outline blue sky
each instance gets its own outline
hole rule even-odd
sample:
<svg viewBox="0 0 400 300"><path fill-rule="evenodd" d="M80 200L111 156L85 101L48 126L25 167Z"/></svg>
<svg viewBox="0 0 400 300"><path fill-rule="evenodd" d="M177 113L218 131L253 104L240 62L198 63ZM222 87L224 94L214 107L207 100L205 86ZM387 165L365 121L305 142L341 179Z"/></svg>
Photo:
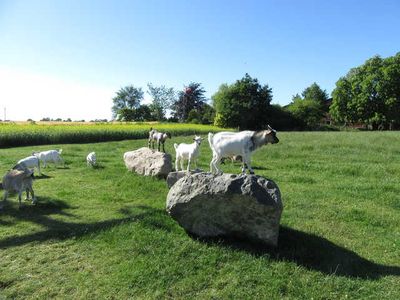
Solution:
<svg viewBox="0 0 400 300"><path fill-rule="evenodd" d="M351 69L374 55L391 56L400 51L400 1L354 1L295 0L235 1L181 0L111 1L40 0L34 1L0 0L0 113L7 107L7 118L14 120L39 119L44 117L82 119L111 118L112 97L119 88L129 84L145 89L148 82L158 85L162 84L179 90L191 82L200 82L207 92L206 96L210 98L222 83L231 83L248 73L273 89L273 103L288 104L294 94L299 93L315 81L330 94L337 80Z"/></svg>

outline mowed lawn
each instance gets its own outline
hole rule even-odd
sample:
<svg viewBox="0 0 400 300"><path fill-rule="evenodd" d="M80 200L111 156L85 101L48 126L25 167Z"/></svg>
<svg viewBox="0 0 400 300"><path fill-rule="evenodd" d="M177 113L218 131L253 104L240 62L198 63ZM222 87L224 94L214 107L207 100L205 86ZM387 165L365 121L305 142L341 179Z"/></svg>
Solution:
<svg viewBox="0 0 400 300"><path fill-rule="evenodd" d="M34 187L39 202L35 207L28 202L19 210L16 196L11 197L8 204L0 214L0 298L134 299L211 299L400 299L400 132L306 132L302 133L277 133L281 143L260 148L253 155L253 166L257 174L274 180L280 188L284 205L278 247L274 249L247 242L228 239L198 240L189 236L165 213L165 204L168 191L165 181L137 175L127 171L122 160L123 153L147 145L147 140L134 140L89 144L70 144L0 149L0 173L4 174L19 159L29 155L33 150L62 149L66 167L49 167L35 180ZM206 139L201 146L200 167L208 172L211 153ZM86 166L85 156L92 151L96 151L100 165L96 170ZM190 142L191 138L187 136L167 140L166 151L174 155L173 142ZM229 163L222 167L225 172L239 173L240 166Z"/></svg>

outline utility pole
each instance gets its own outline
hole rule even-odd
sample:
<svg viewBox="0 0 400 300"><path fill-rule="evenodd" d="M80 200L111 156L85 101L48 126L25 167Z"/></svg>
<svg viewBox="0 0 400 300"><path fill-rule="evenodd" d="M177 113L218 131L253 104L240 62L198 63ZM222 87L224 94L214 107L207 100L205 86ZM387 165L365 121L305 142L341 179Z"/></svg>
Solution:
<svg viewBox="0 0 400 300"><path fill-rule="evenodd" d="M4 121L6 121L6 107L4 107Z"/></svg>

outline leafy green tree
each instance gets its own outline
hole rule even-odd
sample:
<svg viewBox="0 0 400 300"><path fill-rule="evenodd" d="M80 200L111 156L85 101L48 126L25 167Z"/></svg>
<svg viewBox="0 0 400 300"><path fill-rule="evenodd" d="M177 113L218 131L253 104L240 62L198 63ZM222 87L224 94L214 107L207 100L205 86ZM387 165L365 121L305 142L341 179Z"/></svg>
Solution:
<svg viewBox="0 0 400 300"><path fill-rule="evenodd" d="M321 104L322 111L323 110L328 110L328 108L326 105L327 101L329 98L328 94L326 90L322 90L318 84L314 82L311 86L306 88L302 93L302 95L303 99L312 100L313 100Z"/></svg>
<svg viewBox="0 0 400 300"><path fill-rule="evenodd" d="M161 121L165 120L166 113L168 109L170 109L172 104L176 101L176 93L173 88L168 88L163 85L156 87L152 83L148 83L148 94L152 97L153 101L151 105L149 105L154 120Z"/></svg>
<svg viewBox="0 0 400 300"><path fill-rule="evenodd" d="M381 127L390 127L400 124L400 52L394 56L383 59L378 55L369 59L361 66L351 69L346 76L340 78L336 83L336 87L333 92L333 100L330 111L332 116L336 122L348 124L349 123L362 123L370 126L374 129Z"/></svg>
<svg viewBox="0 0 400 300"><path fill-rule="evenodd" d="M289 111L286 108L282 107L278 104L273 104L270 111L269 116L269 124L273 124L273 128L281 130L303 130L306 126L306 125L301 119L297 118Z"/></svg>
<svg viewBox="0 0 400 300"><path fill-rule="evenodd" d="M314 129L319 126L323 117L325 112L328 110L327 101L329 98L326 90L322 90L317 83L313 83L312 85L308 87L302 92L301 97L298 93L293 97L292 102L287 106L287 110L298 120L300 120L305 124L308 129Z"/></svg>
<svg viewBox="0 0 400 300"><path fill-rule="evenodd" d="M127 108L122 108L118 110L117 119L119 121L134 121L135 115L135 109Z"/></svg>
<svg viewBox="0 0 400 300"><path fill-rule="evenodd" d="M140 105L138 108L134 109L134 121L140 121L138 122L149 121L154 121L156 120L152 114L152 111L150 105Z"/></svg>
<svg viewBox="0 0 400 300"><path fill-rule="evenodd" d="M189 112L187 120L188 123L198 124L202 122L200 122L201 117L200 113L197 110L193 109Z"/></svg>
<svg viewBox="0 0 400 300"><path fill-rule="evenodd" d="M143 99L144 94L141 88L137 88L132 85L120 89L116 94L116 95L113 99L113 104L112 108L113 118L117 118L119 120L124 119L131 115L127 110L128 109L132 110L140 106L140 103ZM118 115L124 114L124 116L120 116ZM126 120L129 121L131 120Z"/></svg>
<svg viewBox="0 0 400 300"><path fill-rule="evenodd" d="M210 105L206 103L205 103L201 106L200 110L201 122L203 124L212 124L214 123L215 113L215 109Z"/></svg>
<svg viewBox="0 0 400 300"><path fill-rule="evenodd" d="M268 123L269 114L271 107L270 103L272 100L272 89L265 85L262 86L257 80L246 73L243 78L230 85L226 84L222 84L217 92L212 97L212 98L216 112L214 123L215 125L223 127L238 127L241 129L257 129L265 127Z"/></svg>
<svg viewBox="0 0 400 300"><path fill-rule="evenodd" d="M151 114L151 110L149 106L147 105L140 105L136 108L123 108L119 110L118 116L118 120L121 121L136 121L140 122L147 121L153 121L154 119Z"/></svg>
<svg viewBox="0 0 400 300"><path fill-rule="evenodd" d="M293 116L297 119L303 121L308 129L313 129L317 127L320 123L323 116L322 109L322 105L318 102L314 100L310 99L304 99L298 95L294 96L291 104L287 107L288 111L292 113Z"/></svg>
<svg viewBox="0 0 400 300"><path fill-rule="evenodd" d="M174 117L178 119L181 122L186 122L188 118L190 111L194 109L198 112L203 105L205 100L205 95L204 97L205 90L202 88L200 83L195 83L193 82L186 86L183 91L178 92L178 100L176 100L172 106L173 112Z"/></svg>
<svg viewBox="0 0 400 300"><path fill-rule="evenodd" d="M203 103L203 104L198 110L194 109L193 109L189 112L187 121L188 123L201 124L213 124L215 115L215 109L207 103Z"/></svg>

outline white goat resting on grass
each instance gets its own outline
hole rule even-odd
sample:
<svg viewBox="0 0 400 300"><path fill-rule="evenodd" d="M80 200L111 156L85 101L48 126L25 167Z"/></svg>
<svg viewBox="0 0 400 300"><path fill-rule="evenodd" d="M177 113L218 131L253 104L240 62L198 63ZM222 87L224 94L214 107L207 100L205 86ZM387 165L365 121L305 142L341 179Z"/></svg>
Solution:
<svg viewBox="0 0 400 300"><path fill-rule="evenodd" d="M174 146L176 152L176 156L175 167L176 171L179 171L178 166L178 162L180 161L181 168L182 172L184 170L183 163L184 160L188 160L187 171L188 173L190 170L190 165L192 161L194 161L196 169L197 169L197 159L200 153L199 149L202 139L200 136L195 136L193 140L195 141L191 144L187 144L183 143L179 144L179 145L175 143Z"/></svg>
<svg viewBox="0 0 400 300"><path fill-rule="evenodd" d="M225 132L220 132L215 134L209 133L208 140L213 153L213 157L210 163L210 169L212 174L214 170L218 173L222 173L222 171L217 167L223 157L230 157L240 155L242 158L242 172L243 174L248 167L250 174L255 174L250 164L251 164L250 154L256 149L268 143L274 144L279 142L279 140L276 136L276 131L268 125L268 129L260 131Z"/></svg>
<svg viewBox="0 0 400 300"><path fill-rule="evenodd" d="M92 152L88 154L86 159L87 161L87 166L90 166L95 167L97 163L96 154L95 152Z"/></svg>
<svg viewBox="0 0 400 300"><path fill-rule="evenodd" d="M36 156L42 163L43 161L43 165L44 169L46 167L46 163L51 162L56 164L63 163L64 167L65 165L64 161L61 157L62 149L58 150L51 150L39 152L33 152L32 155Z"/></svg>
<svg viewBox="0 0 400 300"><path fill-rule="evenodd" d="M20 160L19 160L17 164L13 169L19 169L20 164L21 165L26 168L37 168L39 176L41 175L40 165L40 161L37 157L32 155L32 156L27 157Z"/></svg>
<svg viewBox="0 0 400 300"><path fill-rule="evenodd" d="M29 193L31 193L32 199L32 203L36 203L36 198L32 187L33 181L33 171L26 168L21 169L23 170L12 169L6 173L2 180L2 184L4 191L3 199L3 203L0 205L0 209L3 207L7 199L9 193L14 192L18 193L19 206L21 207L21 200L22 192L26 190L27 196L27 200L29 197Z"/></svg>
<svg viewBox="0 0 400 300"><path fill-rule="evenodd" d="M165 152L165 150L164 145L167 138L171 138L171 134L167 132L165 133L159 132L155 129L150 128L149 135L148 146L150 149L154 149L154 143L157 142L158 151L160 151L160 146L162 143L163 152Z"/></svg>

